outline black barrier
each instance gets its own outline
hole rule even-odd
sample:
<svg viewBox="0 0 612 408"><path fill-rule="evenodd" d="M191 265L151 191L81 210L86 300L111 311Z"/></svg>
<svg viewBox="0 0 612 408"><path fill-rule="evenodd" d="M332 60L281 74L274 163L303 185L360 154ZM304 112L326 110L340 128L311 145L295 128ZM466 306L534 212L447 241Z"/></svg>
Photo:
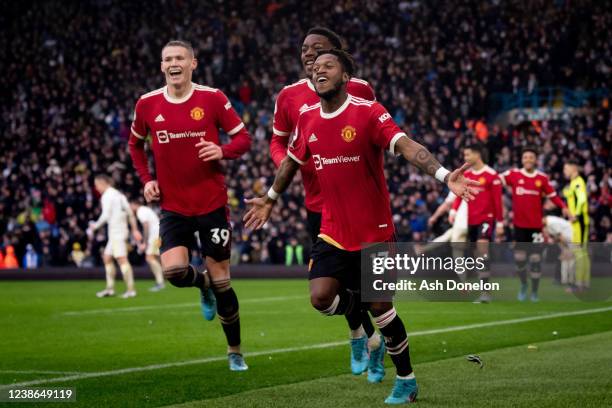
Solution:
<svg viewBox="0 0 612 408"><path fill-rule="evenodd" d="M361 251L361 286L362 302L399 300L418 301L467 301L520 300L591 301L602 301L612 297L612 243L591 243L585 246L571 244L563 246L540 243L439 243L431 244L409 243L378 243Z"/></svg>
<svg viewBox="0 0 612 408"><path fill-rule="evenodd" d="M52 280L105 279L105 273L103 267L91 268L63 267L57 267L53 268L19 269L0 269L0 280ZM262 265L256 265L244 264L231 267L231 274L233 279L290 279L294 278L307 279L308 275L306 266ZM147 267L134 267L134 276L138 279L153 279L153 275Z"/></svg>

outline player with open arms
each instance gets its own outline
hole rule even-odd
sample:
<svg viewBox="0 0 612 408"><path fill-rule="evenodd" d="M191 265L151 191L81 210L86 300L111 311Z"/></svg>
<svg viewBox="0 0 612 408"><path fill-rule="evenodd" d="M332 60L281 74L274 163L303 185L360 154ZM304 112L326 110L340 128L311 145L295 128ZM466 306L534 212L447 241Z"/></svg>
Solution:
<svg viewBox="0 0 612 408"><path fill-rule="evenodd" d="M91 237L96 230L107 223L107 244L104 250L103 256L106 278L106 288L97 293L97 297L104 297L115 296L114 288L116 272L113 259L117 261L127 288L125 293L121 297L125 299L136 296L134 282L133 271L128 259L127 241L129 233L128 228L128 222L134 238L137 242L141 241L142 237L137 227L136 221L127 199L123 194L113 187L112 179L103 173L95 177L94 182L96 190L101 194L101 201L102 213L96 221L91 221L86 234Z"/></svg>
<svg viewBox="0 0 612 408"><path fill-rule="evenodd" d="M145 253L145 259L154 276L156 284L148 290L152 292L156 292L165 288L161 264L159 260L159 218L156 212L151 208L142 204L141 199L131 199L130 206L140 224L143 226L143 239L139 246L139 250Z"/></svg>
<svg viewBox="0 0 612 408"><path fill-rule="evenodd" d="M342 49L342 40L334 31L323 27L313 27L306 34L303 40L300 55L302 64L306 78L283 88L276 99L272 135L270 146L271 156L276 167L280 166L281 162L287 155L288 142L293 136L300 112L307 107L318 103L320 99L312 82L312 68L318 50L334 48ZM356 307L353 313L345 316L351 332L351 371L356 375L360 375L367 369L369 382L381 382L384 376L384 343L376 332L367 311ZM314 245L320 231L323 200L313 161L309 160L306 165L300 169L304 187L308 232ZM352 77L347 84L347 90L351 95L374 101L374 92L366 81Z"/></svg>
<svg viewBox="0 0 612 408"><path fill-rule="evenodd" d="M213 320L216 307L228 344L228 356L231 371L248 369L240 351L240 328L238 299L231 285L229 265L231 238L231 226L228 218L226 186L220 163L221 159L237 159L250 148L251 139L242 122L226 96L220 90L192 83L192 74L198 64L190 43L182 41L169 41L162 50L161 70L168 85L140 97L136 106L129 145L132 160L144 186L144 195L147 201L159 201L162 210L160 224L161 246L161 262L164 276L173 285L179 287L196 287L201 291L202 310L206 320ZM190 249L196 246L195 232L199 233L203 254L209 274L199 273L189 262ZM150 173L144 148L145 138L151 136L151 148L155 161L156 180ZM218 128L223 129L232 139L229 144L220 145Z"/></svg>
<svg viewBox="0 0 612 408"><path fill-rule="evenodd" d="M339 315L349 313L359 303L360 265L360 252L363 243L394 241L394 229L390 207L390 201L383 170L383 150L402 154L405 158L428 174L446 183L452 191L468 200L473 197L472 182L461 176L466 166L451 173L442 167L426 148L411 140L393 121L383 105L347 94L347 85L354 68L351 57L343 51L334 49L320 51L313 65L313 81L321 102L303 111L298 122L295 139L290 147L289 156L282 161L273 185L266 196L247 200L252 207L244 217L246 227L261 228L268 219L279 194L286 190L299 168L312 158L319 180L323 202L321 230L313 251L310 272L310 293L312 305L324 315ZM414 401L418 390L410 360L407 333L391 302L369 303L369 308L385 340L387 350L397 370L397 377L392 392L385 402L395 404Z"/></svg>
<svg viewBox="0 0 612 408"><path fill-rule="evenodd" d="M502 183L510 188L512 192L512 203L515 247L514 254L521 286L518 296L518 301L524 301L527 297L528 284L527 279L527 264L528 262L531 280L531 301L538 302L538 289L541 276L541 246L535 244L543 242L542 230L543 210L543 199L548 198L557 206L567 212L567 208L552 186L547 175L537 170L537 151L535 147L529 146L523 149L521 155L522 168L510 169L500 175Z"/></svg>
<svg viewBox="0 0 612 408"><path fill-rule="evenodd" d="M484 163L482 147L476 143L464 148L464 161L470 165L470 169L465 172L465 177L477 182L475 200L468 202L468 242L476 242L476 252L477 256L488 258L489 244L493 237L493 229L495 225L496 237L500 238L504 235L502 196L502 184L497 172ZM488 267L484 270L479 272L479 279L486 283L490 278L490 271ZM481 304L491 302L491 294L484 290L478 300ZM453 210L457 210L461 204L462 198L458 196L452 206Z"/></svg>

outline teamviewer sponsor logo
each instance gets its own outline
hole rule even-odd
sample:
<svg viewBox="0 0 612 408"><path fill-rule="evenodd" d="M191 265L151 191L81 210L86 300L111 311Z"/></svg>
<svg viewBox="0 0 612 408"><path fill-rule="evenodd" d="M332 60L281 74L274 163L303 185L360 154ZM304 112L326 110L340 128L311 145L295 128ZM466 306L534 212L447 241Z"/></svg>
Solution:
<svg viewBox="0 0 612 408"><path fill-rule="evenodd" d="M160 144L169 143L170 140L168 136L168 132L165 130L159 130L161 131L157 131L156 134L158 141Z"/></svg>
<svg viewBox="0 0 612 408"><path fill-rule="evenodd" d="M356 163L360 161L360 155L350 156L338 155L338 156L330 158L321 157L320 155L313 155L312 157L315 165L315 169L320 170L322 169L324 165L331 165L351 163Z"/></svg>
<svg viewBox="0 0 612 408"><path fill-rule="evenodd" d="M196 138L204 138L207 132L203 131L188 131L184 132L176 133L169 132L165 130L156 131L156 135L159 143L162 144L169 143L173 139Z"/></svg>
<svg viewBox="0 0 612 408"><path fill-rule="evenodd" d="M516 190L516 194L519 195L534 195L539 196L540 194L540 192L539 191L527 189L523 187L518 187Z"/></svg>

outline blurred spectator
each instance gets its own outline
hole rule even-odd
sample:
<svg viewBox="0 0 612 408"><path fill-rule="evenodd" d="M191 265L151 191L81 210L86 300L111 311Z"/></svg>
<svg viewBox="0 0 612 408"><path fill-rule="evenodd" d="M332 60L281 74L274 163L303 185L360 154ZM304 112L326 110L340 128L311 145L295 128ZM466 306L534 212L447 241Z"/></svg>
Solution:
<svg viewBox="0 0 612 408"><path fill-rule="evenodd" d="M81 249L81 246L79 242L75 242L72 247L72 251L71 251L69 256L70 260L78 267L81 267L86 256L85 252Z"/></svg>
<svg viewBox="0 0 612 408"><path fill-rule="evenodd" d="M39 265L39 257L34 248L32 244L27 244L26 246L26 250L25 254L23 258L22 264L25 269L34 269L38 267Z"/></svg>
<svg viewBox="0 0 612 408"><path fill-rule="evenodd" d="M285 265L290 266L294 264L300 265L304 265L304 247L298 243L297 239L291 238L289 242L285 248Z"/></svg>
<svg viewBox="0 0 612 408"><path fill-rule="evenodd" d="M6 255L4 259L4 267L8 269L10 269L19 268L19 264L15 255L15 251L13 246L11 245L10 245L6 247Z"/></svg>

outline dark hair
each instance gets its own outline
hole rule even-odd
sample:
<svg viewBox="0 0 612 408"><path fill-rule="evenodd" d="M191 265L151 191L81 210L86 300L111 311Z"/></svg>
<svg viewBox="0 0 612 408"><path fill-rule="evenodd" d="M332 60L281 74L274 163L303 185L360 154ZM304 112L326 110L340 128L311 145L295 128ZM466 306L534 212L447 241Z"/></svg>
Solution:
<svg viewBox="0 0 612 408"><path fill-rule="evenodd" d="M334 48L335 49L321 50L317 52L317 58L322 55L329 54L335 55L338 59L343 67L344 71L350 76L353 76L354 71L355 67L353 58L350 54L343 50Z"/></svg>
<svg viewBox="0 0 612 408"><path fill-rule="evenodd" d="M188 50L193 58L193 56L195 56L194 50L192 46L188 41L180 40L170 40L170 41L166 43L162 49L162 53L165 48L172 46L177 46L182 47Z"/></svg>
<svg viewBox="0 0 612 408"><path fill-rule="evenodd" d="M483 147L479 144L471 144L467 146L466 145L465 149L468 149L479 154L482 157L484 153L483 151Z"/></svg>
<svg viewBox="0 0 612 408"><path fill-rule="evenodd" d="M343 49L343 42L341 38L338 34L331 30L325 27L320 26L316 26L309 29L306 34L302 40L302 44L307 36L312 34L321 35L325 37L329 40L333 47L339 49Z"/></svg>
<svg viewBox="0 0 612 408"><path fill-rule="evenodd" d="M99 174L94 177L94 180L100 180L105 182L110 185L113 185L113 180L109 175L102 173L103 174Z"/></svg>
<svg viewBox="0 0 612 408"><path fill-rule="evenodd" d="M573 157L566 160L565 164L573 165L576 166L580 166L581 164L577 158Z"/></svg>
<svg viewBox="0 0 612 408"><path fill-rule="evenodd" d="M528 152L532 152L535 155L537 156L539 154L538 149L535 145L528 145L524 147L523 146L521 153L521 157L524 153Z"/></svg>

